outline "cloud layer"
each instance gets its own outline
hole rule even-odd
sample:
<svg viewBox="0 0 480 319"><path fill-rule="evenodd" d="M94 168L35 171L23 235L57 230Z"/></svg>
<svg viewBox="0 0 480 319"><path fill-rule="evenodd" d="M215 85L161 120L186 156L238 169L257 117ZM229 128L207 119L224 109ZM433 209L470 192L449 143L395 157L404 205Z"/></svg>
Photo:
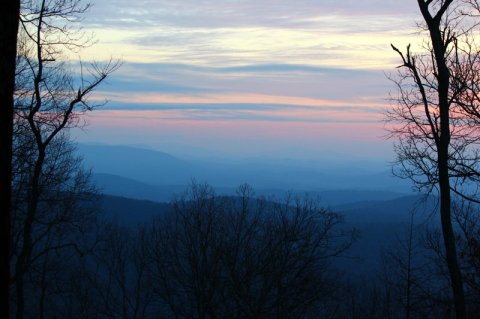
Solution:
<svg viewBox="0 0 480 319"><path fill-rule="evenodd" d="M381 139L381 114L388 103L386 99L392 86L385 76L399 62L389 43L400 46L421 41L414 34L417 17L416 0L379 0L237 0L233 1L217 0L98 0L83 22L86 31L94 31L99 43L84 51L83 58L87 60L104 60L112 56L125 60L122 68L112 76L97 97L111 100L97 121L92 118L92 125L101 125L117 132L115 136L98 127L91 128L100 139L122 137L128 140L123 127L136 127L151 141L164 141L161 145L198 146L214 143L220 148L231 148L228 138L246 146L238 148L245 151L249 144L255 149L266 147L287 150L286 146L302 145L302 151L320 148L315 141L320 140L334 148L343 143L355 150L361 142L386 144ZM227 134L222 134L220 128L232 128ZM273 136L271 131L288 133ZM314 134L324 134L319 140ZM261 143L254 143L255 135Z"/></svg>

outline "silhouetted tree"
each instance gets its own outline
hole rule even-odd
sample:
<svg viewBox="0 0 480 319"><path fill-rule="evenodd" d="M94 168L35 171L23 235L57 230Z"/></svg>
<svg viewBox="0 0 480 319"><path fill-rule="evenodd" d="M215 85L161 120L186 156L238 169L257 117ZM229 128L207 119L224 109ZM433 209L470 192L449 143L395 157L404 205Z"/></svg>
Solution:
<svg viewBox="0 0 480 319"><path fill-rule="evenodd" d="M0 237L2 256L2 260L0 264L0 277L1 295L8 297L10 272L9 254L10 244L11 202L11 185L12 145L14 102L13 95L15 83L15 66L18 26L19 22L20 0L11 0L3 4L0 14L0 95L0 208L1 214L0 225ZM0 315L5 318L9 318L9 299L4 297L0 303Z"/></svg>
<svg viewBox="0 0 480 319"><path fill-rule="evenodd" d="M90 173L82 168L82 164L80 160L75 154L76 149L66 136L59 136L51 143L46 153L45 162L39 182L39 193L35 219L31 226L31 237L32 243L29 260L25 268L23 284L25 288L26 310L30 317L42 318L50 316L46 314L59 307L53 307L60 297L68 293L69 287L69 275L70 271L77 268L76 263L80 257L85 255L90 251L93 244L90 235L95 229L96 215L97 211L95 205L97 198L96 190L90 180ZM15 134L13 202L12 243L10 260L15 266L22 251L25 219L28 212L28 198L30 194L30 180L36 159L35 144L33 137L27 127L26 135L21 135L16 129ZM12 268L12 284L17 285L17 268Z"/></svg>
<svg viewBox="0 0 480 319"><path fill-rule="evenodd" d="M393 136L397 138L395 146L400 175L413 181L418 189L427 191L438 190L440 205L440 214L446 257L457 318L466 318L465 301L462 277L458 262L457 250L452 223L452 192L472 201L478 201L480 163L478 119L475 115L478 111L478 86L480 79L475 71L479 69L479 55L472 32L477 26L477 20L472 17L478 8L475 1L433 0L417 0L424 22L420 27L428 33L428 40L425 46L426 54L413 54L408 46L406 52L402 52L392 45L393 49L398 52L402 60L398 77L394 79L400 93L396 99L397 103L387 114L387 120L393 124L390 128Z"/></svg>
<svg viewBox="0 0 480 319"><path fill-rule="evenodd" d="M88 102L88 97L103 80L118 67L118 63L110 62L103 66L92 65L85 69L80 63L80 75L76 78L66 62L61 62L63 50L78 50L88 44L89 39L77 28L76 24L89 5L83 5L80 0L39 0L23 2L20 15L21 29L19 33L18 54L16 66L15 118L19 149L25 150L25 143L31 148L26 157L19 158L21 165L17 182L24 184L26 190L15 195L24 196L24 207L18 210L15 222L19 224L14 244L15 250L12 260L14 269L13 278L16 306L16 318L24 318L25 302L25 281L35 260L36 238L42 214L51 209L45 199L55 191L64 196L64 205L68 206L70 187L74 187L77 196L83 191L86 195L90 189L80 187L88 185L81 179L87 176L75 167L79 163L68 162L70 152L66 129L81 125L81 114L95 107ZM57 221L51 220L44 236L51 240L49 233ZM59 166L66 163L73 165L73 169ZM67 207L65 213L73 215L73 210ZM46 188L50 183L55 184L58 188ZM72 201L80 201L76 196Z"/></svg>
<svg viewBox="0 0 480 319"><path fill-rule="evenodd" d="M174 212L158 220L149 230L148 245L152 258L149 271L156 296L168 306L168 317L179 318L310 318L325 317L336 309L335 297L339 289L339 277L330 266L332 259L345 251L352 242L354 235L351 231L338 229L343 220L339 215L318 207L314 200L297 201L288 199L283 203L275 203L261 199L253 200L251 187L245 186L240 187L238 198L228 198L217 196L209 186L194 183L186 195L174 201Z"/></svg>

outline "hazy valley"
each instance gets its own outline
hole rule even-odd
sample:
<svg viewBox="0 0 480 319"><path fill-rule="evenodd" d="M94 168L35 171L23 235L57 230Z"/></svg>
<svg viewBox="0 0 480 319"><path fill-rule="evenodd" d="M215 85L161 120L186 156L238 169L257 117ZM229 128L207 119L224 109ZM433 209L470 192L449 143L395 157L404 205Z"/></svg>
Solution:
<svg viewBox="0 0 480 319"><path fill-rule="evenodd" d="M338 268L348 270L349 276L364 278L375 274L372 270L380 267L382 252L396 245L403 237L410 224L413 213L415 225L426 223L435 224L436 220L427 218L435 212L435 200L410 192L407 183L393 176L391 171L373 167L357 172L354 164L327 167L321 163L317 164L317 169L308 169L292 161L290 165L274 163L241 161L234 163L220 163L206 160L190 162L165 153L131 146L81 145L80 151L84 157L86 166L93 168L93 178L100 191L106 195L102 197L101 210L108 218L128 227L145 224L159 216L172 210L169 202L177 196L182 194L193 180L201 183L206 182L214 188L218 196L237 196L237 187L243 183L248 183L254 188L255 196L267 198L272 201L281 201L287 196L307 197L319 200L319 204L345 217L345 227L358 229L359 237L344 258L338 261Z"/></svg>

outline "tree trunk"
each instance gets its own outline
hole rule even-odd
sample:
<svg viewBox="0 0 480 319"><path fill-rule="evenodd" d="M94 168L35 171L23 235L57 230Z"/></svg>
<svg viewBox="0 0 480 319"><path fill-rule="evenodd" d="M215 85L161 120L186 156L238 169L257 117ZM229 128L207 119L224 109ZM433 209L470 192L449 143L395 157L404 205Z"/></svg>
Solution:
<svg viewBox="0 0 480 319"><path fill-rule="evenodd" d="M438 88L438 96L440 123L440 131L437 137L436 145L437 149L437 162L438 182L440 190L440 212L442 231L446 255L446 261L448 268L451 284L456 315L457 319L466 319L466 310L462 279L457 256L455 238L451 218L451 195L448 160L451 136L450 127L450 107L449 96L450 72L446 60L446 55L448 43L445 42L443 28L441 25L443 17L454 0L446 0L441 2L441 6L434 16L429 10L430 1L417 0L422 15L427 25L434 54L437 74Z"/></svg>
<svg viewBox="0 0 480 319"><path fill-rule="evenodd" d="M45 145L38 145L39 152L32 178L30 182L30 189L26 217L23 226L22 247L19 253L16 266L16 293L17 297L16 318L19 319L23 319L25 307L24 298L24 276L29 270L31 257L33 246L32 238L33 234L33 226L37 212L38 202L40 194L39 185L46 154L45 153Z"/></svg>
<svg viewBox="0 0 480 319"><path fill-rule="evenodd" d="M2 246L1 277L2 296L0 303L0 317L9 318L9 299L10 267L10 247L11 242L10 238L11 216L12 148L13 122L13 115L14 101L13 96L15 81L15 69L17 38L19 18L20 0L8 0L3 3L0 13L0 95L0 210L1 214L0 225L0 241Z"/></svg>
<svg viewBox="0 0 480 319"><path fill-rule="evenodd" d="M446 49L440 29L440 21L437 19L432 19L426 22L429 29L436 62L438 71L438 98L440 113L440 135L437 144L438 161L437 165L440 193L440 213L442 230L447 262L453 295L455 310L457 319L465 319L466 313L465 303L462 279L457 256L455 238L451 218L451 195L448 160L451 135L450 128L449 99L448 95L450 80L450 72L445 60Z"/></svg>

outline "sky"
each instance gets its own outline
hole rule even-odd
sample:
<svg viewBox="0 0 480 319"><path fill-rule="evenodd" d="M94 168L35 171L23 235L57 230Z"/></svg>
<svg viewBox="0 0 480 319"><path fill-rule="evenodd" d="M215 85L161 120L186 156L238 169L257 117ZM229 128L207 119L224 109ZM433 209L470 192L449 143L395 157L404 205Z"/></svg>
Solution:
<svg viewBox="0 0 480 319"><path fill-rule="evenodd" d="M420 41L416 26L419 14L414 0L192 0L96 0L82 22L84 30L95 34L96 44L81 52L82 60L102 62L111 58L123 60L123 64L94 95L92 99L109 100L108 104L88 114L89 126L73 134L80 143L97 143L139 145L186 157L253 158L257 157L303 159L327 158L387 160L392 158L392 141L386 140L382 114L390 104L388 94L396 89L387 77L395 72L400 60L389 44L401 47Z"/></svg>

